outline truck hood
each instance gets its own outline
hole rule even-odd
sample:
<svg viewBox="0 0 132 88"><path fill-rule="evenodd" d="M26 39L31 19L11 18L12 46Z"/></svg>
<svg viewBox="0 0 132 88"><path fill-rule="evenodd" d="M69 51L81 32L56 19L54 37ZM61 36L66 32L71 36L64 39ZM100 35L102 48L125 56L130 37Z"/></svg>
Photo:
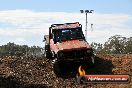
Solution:
<svg viewBox="0 0 132 88"><path fill-rule="evenodd" d="M82 40L70 40L72 41L67 41L59 43L58 41L56 45L59 51L60 50L70 50L73 49L71 50L76 49L89 48L92 48L90 46L86 41Z"/></svg>

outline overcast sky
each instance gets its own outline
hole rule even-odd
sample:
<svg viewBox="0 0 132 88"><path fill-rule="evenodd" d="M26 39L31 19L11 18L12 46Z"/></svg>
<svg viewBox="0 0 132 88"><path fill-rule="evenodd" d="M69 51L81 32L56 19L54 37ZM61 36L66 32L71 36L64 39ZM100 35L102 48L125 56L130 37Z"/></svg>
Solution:
<svg viewBox="0 0 132 88"><path fill-rule="evenodd" d="M83 26L83 30L85 30L85 14L81 14L79 10L82 9L93 9L95 13L89 14L88 15L88 42L92 42L103 43L111 36L118 34L127 37L132 37L132 1L130 0L79 0L2 0L4 1L0 1L0 46L9 42L13 42L19 44L26 44L30 46L35 45L39 46L43 46L45 44L41 41L43 40L43 36L48 33L48 29L51 24L58 23L59 23L80 22ZM91 24L93 24L93 31L91 31L90 23Z"/></svg>

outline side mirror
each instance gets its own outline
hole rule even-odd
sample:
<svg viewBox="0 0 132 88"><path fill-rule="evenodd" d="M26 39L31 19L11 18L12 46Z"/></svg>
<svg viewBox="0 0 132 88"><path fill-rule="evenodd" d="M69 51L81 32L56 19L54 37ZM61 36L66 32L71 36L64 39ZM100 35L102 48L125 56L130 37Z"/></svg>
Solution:
<svg viewBox="0 0 132 88"><path fill-rule="evenodd" d="M44 35L44 40L41 42L45 42L46 40L45 36Z"/></svg>
<svg viewBox="0 0 132 88"><path fill-rule="evenodd" d="M45 42L46 40L45 39L41 42Z"/></svg>

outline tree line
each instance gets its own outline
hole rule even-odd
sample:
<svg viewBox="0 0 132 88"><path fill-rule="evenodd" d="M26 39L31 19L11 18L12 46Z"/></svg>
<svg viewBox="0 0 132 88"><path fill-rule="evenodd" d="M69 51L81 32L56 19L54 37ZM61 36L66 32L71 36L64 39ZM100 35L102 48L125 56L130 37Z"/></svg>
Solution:
<svg viewBox="0 0 132 88"><path fill-rule="evenodd" d="M91 45L94 49L95 53L100 54L132 54L132 37L127 38L120 35L115 35L111 37L103 44L99 43L96 43L94 41Z"/></svg>
<svg viewBox="0 0 132 88"><path fill-rule="evenodd" d="M0 46L0 57L5 56L41 56L43 52L43 48L38 46L33 46L29 47L28 45L18 45L14 43L8 42L10 43L8 43L5 45Z"/></svg>
<svg viewBox="0 0 132 88"><path fill-rule="evenodd" d="M132 54L132 37L128 38L124 37L120 35L115 35L111 37L103 44L99 43L94 43L96 42L91 43L91 45L93 48L95 53L100 54ZM8 42L10 43L8 43L4 45L0 46L0 57L5 56L42 56L44 52L43 48L39 46L33 46L29 47L28 45L18 45L14 43Z"/></svg>

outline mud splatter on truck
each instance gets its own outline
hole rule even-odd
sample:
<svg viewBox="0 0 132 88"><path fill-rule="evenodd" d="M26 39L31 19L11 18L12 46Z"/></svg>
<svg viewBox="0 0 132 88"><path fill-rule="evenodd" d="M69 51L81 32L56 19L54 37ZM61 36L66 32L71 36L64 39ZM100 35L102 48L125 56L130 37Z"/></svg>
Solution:
<svg viewBox="0 0 132 88"><path fill-rule="evenodd" d="M94 64L94 56L92 47L89 45L85 38L82 30L82 25L78 23L80 22L76 22L74 23L55 24L52 24L50 28L49 29L49 35L45 35L44 37L45 45L45 57L47 58L51 58L57 61L82 61L87 62L91 64Z"/></svg>

